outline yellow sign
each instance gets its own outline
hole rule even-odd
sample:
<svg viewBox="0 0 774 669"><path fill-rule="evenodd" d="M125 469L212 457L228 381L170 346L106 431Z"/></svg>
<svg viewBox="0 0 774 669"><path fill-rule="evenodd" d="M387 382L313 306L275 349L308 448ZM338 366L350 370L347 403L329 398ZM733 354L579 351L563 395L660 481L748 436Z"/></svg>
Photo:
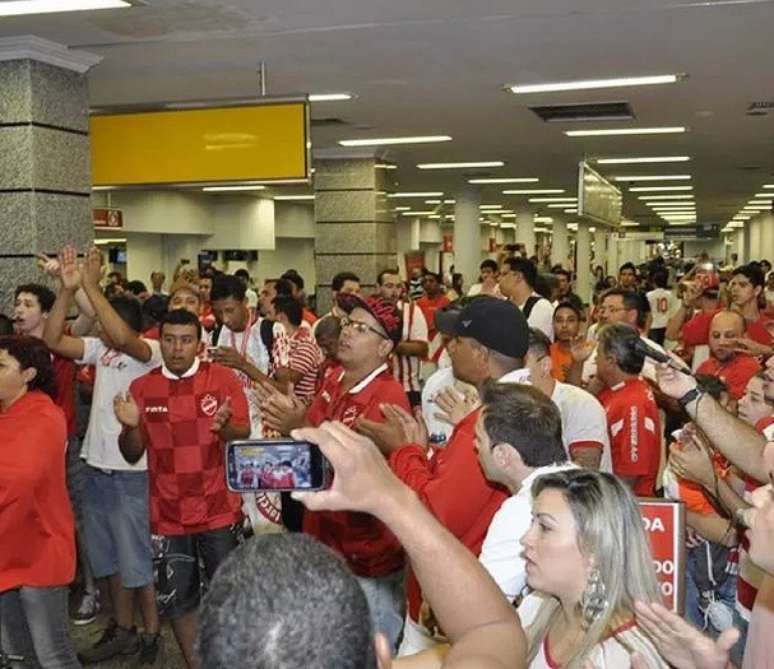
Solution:
<svg viewBox="0 0 774 669"><path fill-rule="evenodd" d="M95 115L90 118L92 185L151 185L245 181L274 181L308 179L308 118L306 102L294 102L278 102L245 106L200 109Z"/></svg>

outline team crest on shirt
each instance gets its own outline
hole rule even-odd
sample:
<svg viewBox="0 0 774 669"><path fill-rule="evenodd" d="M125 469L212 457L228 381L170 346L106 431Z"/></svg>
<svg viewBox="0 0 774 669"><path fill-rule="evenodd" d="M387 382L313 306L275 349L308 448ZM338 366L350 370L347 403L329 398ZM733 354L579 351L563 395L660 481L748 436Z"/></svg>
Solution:
<svg viewBox="0 0 774 669"><path fill-rule="evenodd" d="M213 416L216 412L218 408L218 402L217 398L213 395L208 393L201 398L200 403L200 407L203 413L207 416Z"/></svg>
<svg viewBox="0 0 774 669"><path fill-rule="evenodd" d="M350 428L358 417L359 413L359 408L356 406L352 406L346 409L341 418L341 422Z"/></svg>

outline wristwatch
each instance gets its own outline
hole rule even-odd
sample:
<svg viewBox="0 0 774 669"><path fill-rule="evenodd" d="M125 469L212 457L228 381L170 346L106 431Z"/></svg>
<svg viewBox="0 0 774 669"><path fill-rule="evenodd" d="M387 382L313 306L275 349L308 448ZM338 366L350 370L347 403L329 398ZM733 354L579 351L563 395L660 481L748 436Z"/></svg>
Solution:
<svg viewBox="0 0 774 669"><path fill-rule="evenodd" d="M679 404L684 408L689 404L703 395L703 392L697 385L678 399Z"/></svg>

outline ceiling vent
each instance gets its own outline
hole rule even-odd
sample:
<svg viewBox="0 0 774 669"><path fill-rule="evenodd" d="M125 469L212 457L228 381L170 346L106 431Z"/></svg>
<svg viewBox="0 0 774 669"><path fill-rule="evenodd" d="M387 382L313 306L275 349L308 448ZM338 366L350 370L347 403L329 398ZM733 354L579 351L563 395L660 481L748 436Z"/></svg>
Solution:
<svg viewBox="0 0 774 669"><path fill-rule="evenodd" d="M310 122L311 127L315 128L336 127L346 126L350 123L340 118L332 117L325 117L323 118L312 118Z"/></svg>
<svg viewBox="0 0 774 669"><path fill-rule="evenodd" d="M774 112L774 101L755 101L750 103L745 113L750 116L767 116L769 113Z"/></svg>
<svg viewBox="0 0 774 669"><path fill-rule="evenodd" d="M608 102L606 103L586 103L558 105L530 107L531 110L545 122L574 122L631 120L635 118L634 113L628 102Z"/></svg>

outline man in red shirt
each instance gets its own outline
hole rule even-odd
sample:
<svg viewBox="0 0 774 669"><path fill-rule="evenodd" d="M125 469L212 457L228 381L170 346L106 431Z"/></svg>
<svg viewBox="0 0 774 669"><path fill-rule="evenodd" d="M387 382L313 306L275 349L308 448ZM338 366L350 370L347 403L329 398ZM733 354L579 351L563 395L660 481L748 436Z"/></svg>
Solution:
<svg viewBox="0 0 774 669"><path fill-rule="evenodd" d="M632 327L618 322L603 327L598 336L597 376L605 387L598 397L606 412L608 429L610 438L613 472L625 481L639 497L655 497L655 486L661 455L661 429L659 411L649 385L640 377L645 357L634 348L641 335Z"/></svg>
<svg viewBox="0 0 774 669"><path fill-rule="evenodd" d="M421 309L426 321L428 333L428 361L436 364L443 350L443 345L442 337L435 325L435 314L437 310L446 307L450 302L449 298L444 294L440 276L432 272L427 272L423 278L422 284L426 293L416 301L417 306Z"/></svg>
<svg viewBox="0 0 774 669"><path fill-rule="evenodd" d="M201 326L195 314L179 309L168 313L160 325L162 366L134 380L126 397L119 395L114 400L115 413L123 428L118 444L124 457L130 463L138 461L147 448L150 504L150 524L156 556L160 561L157 588L162 611L171 617L175 634L189 667L193 665L193 647L197 626L197 609L201 595L198 563L202 560L208 578L212 578L219 564L237 544L238 525L242 518L240 496L227 490L224 451L224 442L234 439L246 438L250 432L248 409L242 385L233 371L213 363L201 362L197 355L201 334Z"/></svg>
<svg viewBox="0 0 774 669"><path fill-rule="evenodd" d="M400 479L413 489L438 520L474 554L478 556L492 518L508 495L507 490L486 480L480 467L475 446L475 428L480 410L474 409L458 421L445 447L428 460L426 446L401 430L393 430L394 421L381 425L360 419L356 427L374 441L388 458L391 468ZM474 385L480 390L491 378L505 383L518 381L528 347L528 325L523 313L512 303L492 297L483 296L473 300L459 313L454 326L455 335L448 347L455 378ZM408 608L401 655L416 653L433 644L432 623L414 572L409 570L407 585Z"/></svg>
<svg viewBox="0 0 774 669"><path fill-rule="evenodd" d="M327 421L339 421L350 427L359 419L365 418L376 423L383 421L382 403L395 404L408 411L410 407L405 393L388 366L389 357L401 339L402 328L401 317L394 304L377 296L339 295L339 306L347 315L341 319L341 332L337 354L341 365L331 370L324 380L312 403L308 408L297 398L279 393L274 387L263 383L262 388L268 395L261 406L265 423L282 433L289 434L292 429L306 425L316 427ZM384 632L394 648L400 634L402 623L401 613L404 557L402 548L394 536L381 522L370 516L358 512L304 512L303 530L342 555L365 591L374 630Z"/></svg>
<svg viewBox="0 0 774 669"><path fill-rule="evenodd" d="M744 336L745 320L740 313L732 311L720 311L713 316L710 325L708 342L711 356L699 366L697 373L719 378L725 383L729 393L738 401L743 396L749 380L762 369L757 359L747 353L738 351L738 340Z"/></svg>

